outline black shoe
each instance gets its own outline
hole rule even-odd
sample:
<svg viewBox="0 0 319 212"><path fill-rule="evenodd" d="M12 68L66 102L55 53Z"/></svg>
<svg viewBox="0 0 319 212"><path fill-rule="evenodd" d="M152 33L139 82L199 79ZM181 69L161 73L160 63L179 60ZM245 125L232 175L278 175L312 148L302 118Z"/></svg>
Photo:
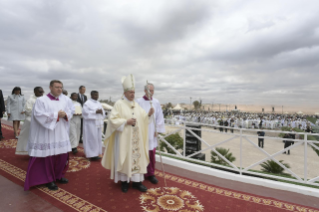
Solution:
<svg viewBox="0 0 319 212"><path fill-rule="evenodd" d="M91 161L97 161L101 159L102 158L97 156L95 157L90 158Z"/></svg>
<svg viewBox="0 0 319 212"><path fill-rule="evenodd" d="M153 175L153 176L148 177L149 181L153 184L157 184L158 182L157 178Z"/></svg>
<svg viewBox="0 0 319 212"><path fill-rule="evenodd" d="M48 188L48 189L53 191L58 190L58 186L54 183L56 182L49 182L51 183L47 183L46 185Z"/></svg>
<svg viewBox="0 0 319 212"><path fill-rule="evenodd" d="M127 193L127 192L129 188L129 183L126 181L122 181L121 186L121 188L122 192Z"/></svg>
<svg viewBox="0 0 319 212"><path fill-rule="evenodd" d="M83 143L83 142L82 138L79 142L79 143Z"/></svg>
<svg viewBox="0 0 319 212"><path fill-rule="evenodd" d="M72 153L75 154L78 152L77 148L72 148Z"/></svg>
<svg viewBox="0 0 319 212"><path fill-rule="evenodd" d="M5 137L1 136L0 135L0 140L5 139Z"/></svg>
<svg viewBox="0 0 319 212"><path fill-rule="evenodd" d="M68 179L64 178L59 179L61 180L55 180L58 182L62 184L67 184L68 183Z"/></svg>
<svg viewBox="0 0 319 212"><path fill-rule="evenodd" d="M283 154L286 154L286 152L283 152Z"/></svg>
<svg viewBox="0 0 319 212"><path fill-rule="evenodd" d="M133 182L132 184L132 188L134 188L142 192L146 192L147 191L147 187L145 186L140 182Z"/></svg>

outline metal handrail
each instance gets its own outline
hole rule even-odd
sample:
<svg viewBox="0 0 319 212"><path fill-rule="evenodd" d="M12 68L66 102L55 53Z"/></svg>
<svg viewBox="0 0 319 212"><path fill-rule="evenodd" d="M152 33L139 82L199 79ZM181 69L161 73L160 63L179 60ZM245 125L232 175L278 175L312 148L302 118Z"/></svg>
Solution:
<svg viewBox="0 0 319 212"><path fill-rule="evenodd" d="M261 130L265 132L270 132L295 134L304 135L304 140L291 139L278 137L261 136L255 135L243 134L243 130L257 132L261 129L254 129L238 128L207 124L206 123L188 122L183 121L181 125L176 125L164 124L167 126L175 127L179 128L165 135L160 135L158 140L167 144L176 154L176 155L167 152L163 152L164 154L169 155L189 161L200 163L217 167L237 172L241 175L247 174L289 181L291 182L295 182L318 186L319 184L314 181L319 180L319 176L313 178L308 180L307 177L307 173L308 169L307 164L307 158L308 154L307 151L308 144L315 149L319 150L318 146L314 145L314 143L319 143L318 141L307 140L309 133L303 132L299 132L267 130ZM284 152L302 145L304 143L304 175L303 179L291 170L282 164L273 157L275 157ZM195 134L193 131L212 132L218 134L226 134L215 130L192 128L193 127L186 127L187 124L191 125L193 124L210 127L223 128L237 130L240 132L238 133L231 133L232 137L212 145L211 145L202 138ZM233 163L228 160L215 149L215 147L232 140L236 138L240 138L240 167L238 167ZM267 139L266 138L277 140L284 140L297 142L295 144L280 150L273 154L270 154L261 148L260 148L253 142L248 138L250 137ZM257 166L266 161L267 160L272 160L293 176L295 178L287 178L279 176L263 173L248 171L253 167ZM242 165L243 157L243 146L242 142L244 139L253 145L257 149L267 156L263 159L258 161L244 168ZM185 156L186 140L186 131L190 133L198 139L201 143L205 144L206 147L189 155ZM196 159L190 158L203 152L208 151L206 150L211 150L224 160L229 166L225 166L205 161L200 161ZM182 154L167 142L165 138L180 131L185 130L183 142L183 154ZM313 135L319 135L319 134L310 134Z"/></svg>

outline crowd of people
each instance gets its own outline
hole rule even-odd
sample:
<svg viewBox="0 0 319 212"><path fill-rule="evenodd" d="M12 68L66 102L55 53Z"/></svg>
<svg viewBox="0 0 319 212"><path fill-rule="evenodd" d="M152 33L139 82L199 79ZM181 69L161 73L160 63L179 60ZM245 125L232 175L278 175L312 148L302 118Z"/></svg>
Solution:
<svg viewBox="0 0 319 212"><path fill-rule="evenodd" d="M189 112L179 113L180 114L167 113L166 120L165 119L166 124L177 125L185 124L190 123L200 123L208 126L212 126L216 129L220 129L218 131L227 133L228 129L232 134L235 129L241 129L239 128L250 129L258 129L257 133L258 137L258 145L260 148L264 148L264 139L263 137L267 134L262 130L267 129L272 129L270 130L281 129L284 127L284 131L290 131L290 133L285 133L283 137L284 149L294 144L294 139L299 139L300 135L295 133L297 129L309 133L314 133L313 128L318 128L319 124L319 120L317 116L299 115L287 115L272 113L268 114L262 113L244 113L234 112L236 113L228 112L214 112L206 113L194 111ZM308 117L317 119L315 124L311 122L306 118L310 118ZM282 153L290 155L290 150L289 150Z"/></svg>
<svg viewBox="0 0 319 212"><path fill-rule="evenodd" d="M307 118L307 116L301 115L286 115L273 113L269 114L259 113L248 113L240 112L242 113L220 112L212 112L208 113L198 112L185 112L182 114L175 115L171 113L168 117L167 123L174 125L179 125L185 122L193 122L211 125L218 125L236 128L248 128L257 129L261 127L265 129L279 129L283 127L298 128L305 131L311 129L313 125L319 126L319 121L316 122L316 124L311 123Z"/></svg>
<svg viewBox="0 0 319 212"><path fill-rule="evenodd" d="M5 107L1 90L0 91L0 100L1 119L6 110L9 121L13 121L14 135L18 140L16 151L16 155L29 155L29 160L24 189L28 190L33 186L44 184L51 190L58 190L57 183L65 184L69 182L65 176L69 163L69 153L78 154L79 143L83 142L84 153L86 157L92 161L101 161L102 166L111 170L111 178L116 183L121 181L121 191L128 192L132 180L132 187L144 193L147 189L142 183L146 179L155 185L159 182L155 175L155 156L158 133L165 133L165 127L163 113L159 101L153 97L154 93L154 85L149 83L145 87L145 95L135 100L135 80L133 74L122 78L123 98L117 101L108 116L106 133L104 142L105 150L103 155L102 136L106 114L99 100L99 92L94 90L90 92L90 99L85 95L86 87L80 85L78 93L72 93L68 98L68 92L63 89L63 83L58 80L52 80L49 86L50 92L45 95L43 87L35 87L33 95L26 101L20 87L15 87L9 96ZM19 135L20 121L24 121ZM1 133L0 138L4 139Z"/></svg>

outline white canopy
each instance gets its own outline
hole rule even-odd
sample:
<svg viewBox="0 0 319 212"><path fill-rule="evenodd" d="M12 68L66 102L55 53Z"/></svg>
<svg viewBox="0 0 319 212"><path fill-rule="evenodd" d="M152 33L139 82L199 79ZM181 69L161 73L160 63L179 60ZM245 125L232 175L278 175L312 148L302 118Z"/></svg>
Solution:
<svg viewBox="0 0 319 212"><path fill-rule="evenodd" d="M181 104L177 104L173 109L174 110L185 110L179 105Z"/></svg>
<svg viewBox="0 0 319 212"><path fill-rule="evenodd" d="M301 111L297 112L297 114L304 114L302 113L304 112Z"/></svg>
<svg viewBox="0 0 319 212"><path fill-rule="evenodd" d="M104 110L112 110L113 108L113 107L105 103L101 103L102 106Z"/></svg>
<svg viewBox="0 0 319 212"><path fill-rule="evenodd" d="M319 112L316 112L315 115L319 115Z"/></svg>

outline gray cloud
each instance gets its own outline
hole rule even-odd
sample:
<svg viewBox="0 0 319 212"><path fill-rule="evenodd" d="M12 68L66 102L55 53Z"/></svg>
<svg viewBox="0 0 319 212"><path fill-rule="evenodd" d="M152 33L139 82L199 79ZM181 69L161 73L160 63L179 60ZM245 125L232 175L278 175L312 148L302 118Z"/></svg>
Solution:
<svg viewBox="0 0 319 212"><path fill-rule="evenodd" d="M7 96L15 85L20 85L27 96L31 94L34 86L41 85L48 91L48 82L53 79L61 79L69 93L77 91L80 85L86 85L88 91L95 89L100 91L101 98L119 99L122 94L121 77L133 73L137 82L137 96L143 95L143 87L147 79L156 85L156 96L163 102L189 102L191 96L193 100L202 98L204 103L249 104L307 105L315 106L319 104L316 95L318 88L319 46L318 1L309 1L305 4L298 1L239 1L235 3L228 1L163 1L159 2L139 1L130 2L98 1L57 1L23 0L11 1L0 1L0 26L1 30L0 37L0 87Z"/></svg>

